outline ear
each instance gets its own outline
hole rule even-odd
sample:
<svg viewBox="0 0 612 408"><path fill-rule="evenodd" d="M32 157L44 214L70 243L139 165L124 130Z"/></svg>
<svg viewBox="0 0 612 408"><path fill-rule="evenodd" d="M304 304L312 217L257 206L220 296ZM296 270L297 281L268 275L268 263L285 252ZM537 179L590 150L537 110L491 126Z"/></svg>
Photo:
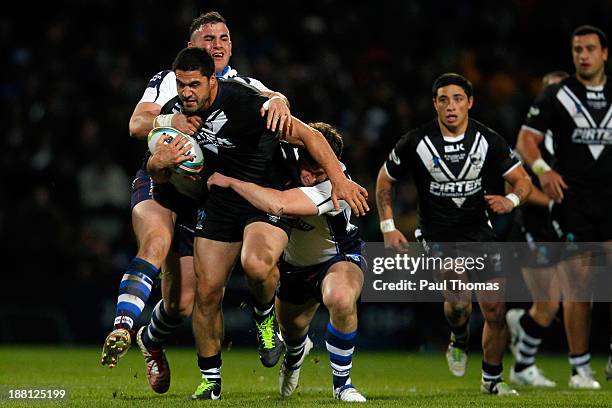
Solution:
<svg viewBox="0 0 612 408"><path fill-rule="evenodd" d="M194 47L194 43L190 40L189 42L188 40L187 47L190 48Z"/></svg>
<svg viewBox="0 0 612 408"><path fill-rule="evenodd" d="M608 48L604 48L602 51L603 59L605 63L608 59Z"/></svg>
<svg viewBox="0 0 612 408"><path fill-rule="evenodd" d="M471 109L473 105L473 96L470 96L468 99L468 109Z"/></svg>

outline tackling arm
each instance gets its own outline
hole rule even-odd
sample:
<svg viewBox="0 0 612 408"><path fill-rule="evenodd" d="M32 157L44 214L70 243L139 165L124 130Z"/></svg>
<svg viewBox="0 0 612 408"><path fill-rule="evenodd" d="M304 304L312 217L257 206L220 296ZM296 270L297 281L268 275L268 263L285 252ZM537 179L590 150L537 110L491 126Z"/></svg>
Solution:
<svg viewBox="0 0 612 408"><path fill-rule="evenodd" d="M367 202L367 192L364 188L350 180L345 176L339 162L331 148L321 133L292 116L292 126L284 134L285 139L292 144L305 147L314 160L323 168L332 184L332 200L335 209L339 209L339 200L341 199L346 201L357 216L364 215L369 209Z"/></svg>
<svg viewBox="0 0 612 408"><path fill-rule="evenodd" d="M282 191L263 187L253 183L243 181L230 177L225 176L219 173L214 173L207 181L208 189L213 185L232 189L258 209L267 213L279 216L285 215L296 216L318 215L318 209L309 197L298 188Z"/></svg>

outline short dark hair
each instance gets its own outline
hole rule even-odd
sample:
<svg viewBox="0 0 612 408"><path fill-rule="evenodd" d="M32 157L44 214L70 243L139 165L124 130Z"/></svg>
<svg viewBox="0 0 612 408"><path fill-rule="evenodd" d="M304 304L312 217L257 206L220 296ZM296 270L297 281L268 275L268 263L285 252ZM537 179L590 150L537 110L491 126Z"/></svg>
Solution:
<svg viewBox="0 0 612 408"><path fill-rule="evenodd" d="M553 80L553 79L557 79L562 80L567 78L571 75L565 71L561 70L556 70L558 71L552 71L546 74L542 77L542 86L545 87L551 84Z"/></svg>
<svg viewBox="0 0 612 408"><path fill-rule="evenodd" d="M608 48L608 40L606 35L603 30L594 26L590 25L583 25L578 27L573 31L572 36L572 41L575 36L581 36L591 34L596 34L598 37L602 48Z"/></svg>
<svg viewBox="0 0 612 408"><path fill-rule="evenodd" d="M440 76L434 81L432 89L432 98L436 100L438 89L450 85L456 85L461 87L465 92L468 98L472 96L473 92L473 87L470 81L466 78L459 74L455 73L445 73Z"/></svg>
<svg viewBox="0 0 612 408"><path fill-rule="evenodd" d="M322 133L322 134L332 149L337 158L340 160L342 155L343 147L343 140L339 131L332 125L322 122L316 122L312 123L308 123L309 126ZM311 156L306 149L302 148L299 150L300 159L304 161L307 166L312 167L321 167Z"/></svg>
<svg viewBox="0 0 612 408"><path fill-rule="evenodd" d="M210 54L206 51L202 49L193 47L188 47L180 51L177 55L173 63L172 68L173 71L179 70L184 71L199 71L204 77L210 77L214 74L215 70L214 62Z"/></svg>
<svg viewBox="0 0 612 408"><path fill-rule="evenodd" d="M226 20L221 14L216 11L210 11L205 13L204 13L197 17L193 20L190 26L189 39L193 34L194 32L198 30L203 26L207 24L211 24L220 23L226 24Z"/></svg>

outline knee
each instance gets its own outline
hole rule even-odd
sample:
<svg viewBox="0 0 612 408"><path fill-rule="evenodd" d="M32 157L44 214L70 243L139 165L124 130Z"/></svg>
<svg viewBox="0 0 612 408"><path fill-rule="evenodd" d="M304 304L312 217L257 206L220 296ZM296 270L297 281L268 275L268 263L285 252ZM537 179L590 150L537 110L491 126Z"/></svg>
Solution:
<svg viewBox="0 0 612 408"><path fill-rule="evenodd" d="M356 306L355 297L345 291L341 290L332 290L327 293L323 293L323 302L330 312L332 314L339 316L345 316L353 314L356 310Z"/></svg>
<svg viewBox="0 0 612 408"><path fill-rule="evenodd" d="M483 305L482 310L483 316L489 327L500 330L506 328L505 309L505 304L501 303L496 303L487 305Z"/></svg>
<svg viewBox="0 0 612 408"><path fill-rule="evenodd" d="M170 316L178 318L187 318L191 316L193 310L194 304L194 298L193 294L190 296L181 296L181 300L173 302L168 302L165 306L166 311Z"/></svg>
<svg viewBox="0 0 612 408"><path fill-rule="evenodd" d="M263 283L271 276L276 265L276 260L271 256L263 256L250 254L241 258L242 266L249 280L255 283Z"/></svg>
<svg viewBox="0 0 612 408"><path fill-rule="evenodd" d="M141 244L138 252L138 256L144 259L150 260L154 260L158 263L161 264L166 257L170 249L172 239L170 235L161 233L157 234L150 234L148 236L141 240Z"/></svg>

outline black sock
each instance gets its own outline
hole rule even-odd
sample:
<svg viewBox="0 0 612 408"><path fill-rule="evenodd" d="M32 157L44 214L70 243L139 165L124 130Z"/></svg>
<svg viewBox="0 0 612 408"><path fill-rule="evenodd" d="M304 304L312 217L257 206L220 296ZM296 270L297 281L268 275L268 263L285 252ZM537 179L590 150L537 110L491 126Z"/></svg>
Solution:
<svg viewBox="0 0 612 408"><path fill-rule="evenodd" d="M589 365L591 357L590 352L586 352L581 354L576 354L570 353L569 356L569 361L572 368L572 375L576 375L577 373L577 368Z"/></svg>
<svg viewBox="0 0 612 408"><path fill-rule="evenodd" d="M221 355L220 351L218 354L208 357L201 357L198 353L198 366L202 375L202 378L206 378L208 381L215 382L221 385L221 376L220 372L222 363Z"/></svg>
<svg viewBox="0 0 612 408"><path fill-rule="evenodd" d="M453 327L449 322L449 326L452 334L451 339L452 346L463 350L467 351L469 343L469 319L462 325L457 327Z"/></svg>
<svg viewBox="0 0 612 408"><path fill-rule="evenodd" d="M254 300L253 303L253 317L257 323L261 323L273 312L274 308L275 296L269 302L265 304L261 304Z"/></svg>
<svg viewBox="0 0 612 408"><path fill-rule="evenodd" d="M485 381L490 381L497 382L501 381L503 369L503 364L494 365L487 363L483 359L482 364L482 379Z"/></svg>
<svg viewBox="0 0 612 408"><path fill-rule="evenodd" d="M519 335L519 341L517 347L518 348L517 352L516 363L514 367L515 372L520 372L529 367L535 364L535 358L544 333L546 328L538 324L527 311L520 319L519 322L522 331Z"/></svg>

